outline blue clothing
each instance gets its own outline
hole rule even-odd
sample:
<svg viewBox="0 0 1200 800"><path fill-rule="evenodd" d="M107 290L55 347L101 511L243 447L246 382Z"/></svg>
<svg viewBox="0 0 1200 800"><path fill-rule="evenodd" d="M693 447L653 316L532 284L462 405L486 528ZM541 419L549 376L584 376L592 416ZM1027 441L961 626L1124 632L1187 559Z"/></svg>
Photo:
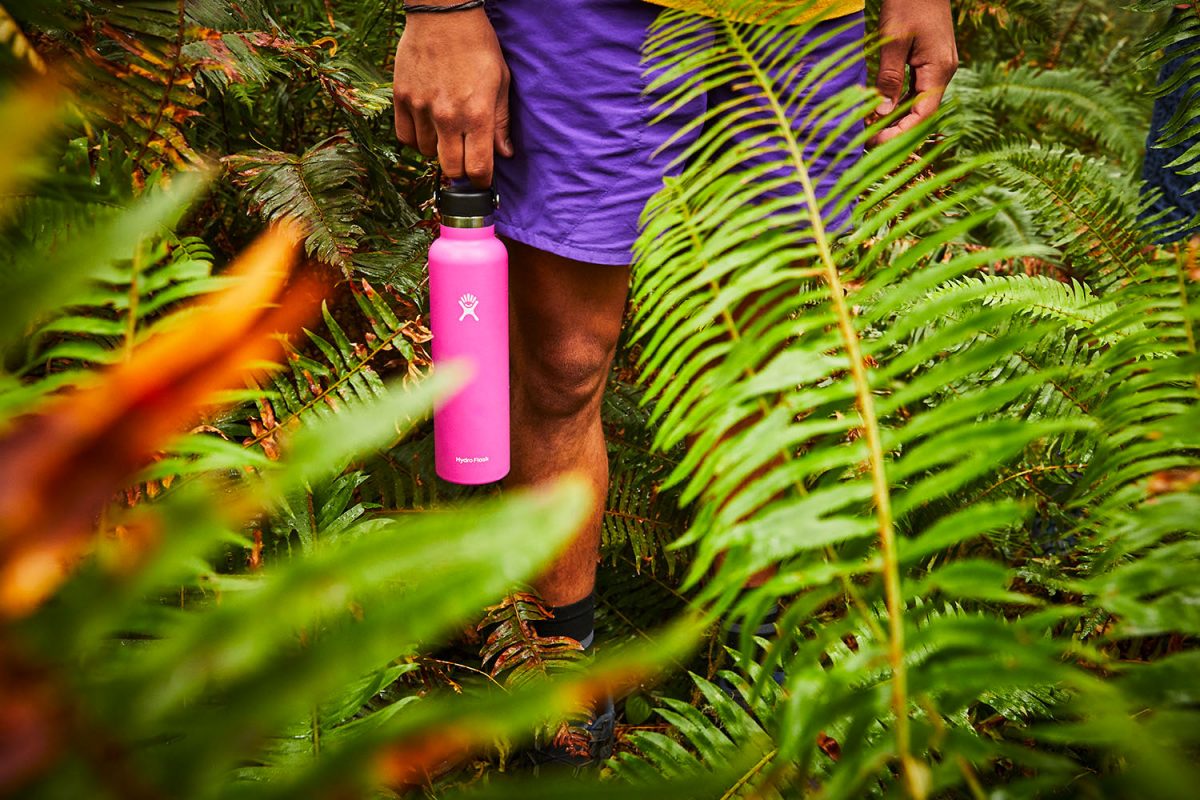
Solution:
<svg viewBox="0 0 1200 800"><path fill-rule="evenodd" d="M1188 166L1197 167L1200 159L1193 159L1189 163L1172 167L1166 166L1183 156L1186 151L1200 144L1200 132L1171 147L1156 147L1169 121L1186 102L1200 100L1200 79L1194 77L1181 83L1174 91L1157 99L1154 106L1142 176L1149 190L1157 189L1160 193L1148 211L1148 215L1166 214L1161 223L1168 226L1163 242L1177 241L1200 233L1200 189L1188 192L1197 185L1198 175L1184 175L1179 172ZM1164 85L1190 62L1194 64L1198 57L1195 53L1200 46L1200 17L1190 10L1176 10L1168 24L1188 31L1182 40L1168 47L1166 51L1167 61L1159 75L1159 86ZM1194 51L1190 59L1186 50Z"/></svg>

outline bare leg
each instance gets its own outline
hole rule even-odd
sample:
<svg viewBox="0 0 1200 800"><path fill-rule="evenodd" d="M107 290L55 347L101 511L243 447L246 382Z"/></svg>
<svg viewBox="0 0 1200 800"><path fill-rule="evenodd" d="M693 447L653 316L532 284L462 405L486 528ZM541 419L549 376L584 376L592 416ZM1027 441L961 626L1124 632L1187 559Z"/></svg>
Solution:
<svg viewBox="0 0 1200 800"><path fill-rule="evenodd" d="M579 262L509 241L512 387L512 463L506 486L536 485L569 472L583 473L593 486L596 502L581 532L535 586L548 605L563 606L578 601L593 592L604 504L608 488L608 460L600 419L601 399L620 331L629 282L629 268Z"/></svg>

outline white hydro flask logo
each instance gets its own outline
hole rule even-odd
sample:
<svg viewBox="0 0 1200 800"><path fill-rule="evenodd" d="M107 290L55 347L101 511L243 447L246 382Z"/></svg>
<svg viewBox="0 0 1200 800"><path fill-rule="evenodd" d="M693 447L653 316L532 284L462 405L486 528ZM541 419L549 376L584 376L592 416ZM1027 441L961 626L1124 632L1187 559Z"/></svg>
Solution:
<svg viewBox="0 0 1200 800"><path fill-rule="evenodd" d="M459 298L458 302L462 311L458 321L463 321L469 316L478 322L479 318L476 314L476 308L479 302L478 298L470 293L465 293Z"/></svg>

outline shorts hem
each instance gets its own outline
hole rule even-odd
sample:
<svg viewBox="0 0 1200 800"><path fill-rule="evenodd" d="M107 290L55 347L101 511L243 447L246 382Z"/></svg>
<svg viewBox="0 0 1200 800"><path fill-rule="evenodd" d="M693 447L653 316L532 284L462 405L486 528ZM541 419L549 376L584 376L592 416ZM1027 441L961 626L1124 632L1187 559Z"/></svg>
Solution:
<svg viewBox="0 0 1200 800"><path fill-rule="evenodd" d="M498 220L494 226L498 235L553 254L579 261L606 266L629 266L632 261L632 246L621 249L599 249L573 245L553 239L544 235L525 230Z"/></svg>

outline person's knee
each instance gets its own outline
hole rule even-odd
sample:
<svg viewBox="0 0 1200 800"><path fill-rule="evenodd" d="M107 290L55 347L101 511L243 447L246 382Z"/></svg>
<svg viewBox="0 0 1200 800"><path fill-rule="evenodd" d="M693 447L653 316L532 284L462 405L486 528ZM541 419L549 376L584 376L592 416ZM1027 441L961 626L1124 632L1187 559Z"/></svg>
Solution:
<svg viewBox="0 0 1200 800"><path fill-rule="evenodd" d="M597 404L603 392L616 343L594 336L573 335L554 341L543 341L516 363L523 374L517 376L517 384L527 407L540 416L552 418L571 418L584 413Z"/></svg>

